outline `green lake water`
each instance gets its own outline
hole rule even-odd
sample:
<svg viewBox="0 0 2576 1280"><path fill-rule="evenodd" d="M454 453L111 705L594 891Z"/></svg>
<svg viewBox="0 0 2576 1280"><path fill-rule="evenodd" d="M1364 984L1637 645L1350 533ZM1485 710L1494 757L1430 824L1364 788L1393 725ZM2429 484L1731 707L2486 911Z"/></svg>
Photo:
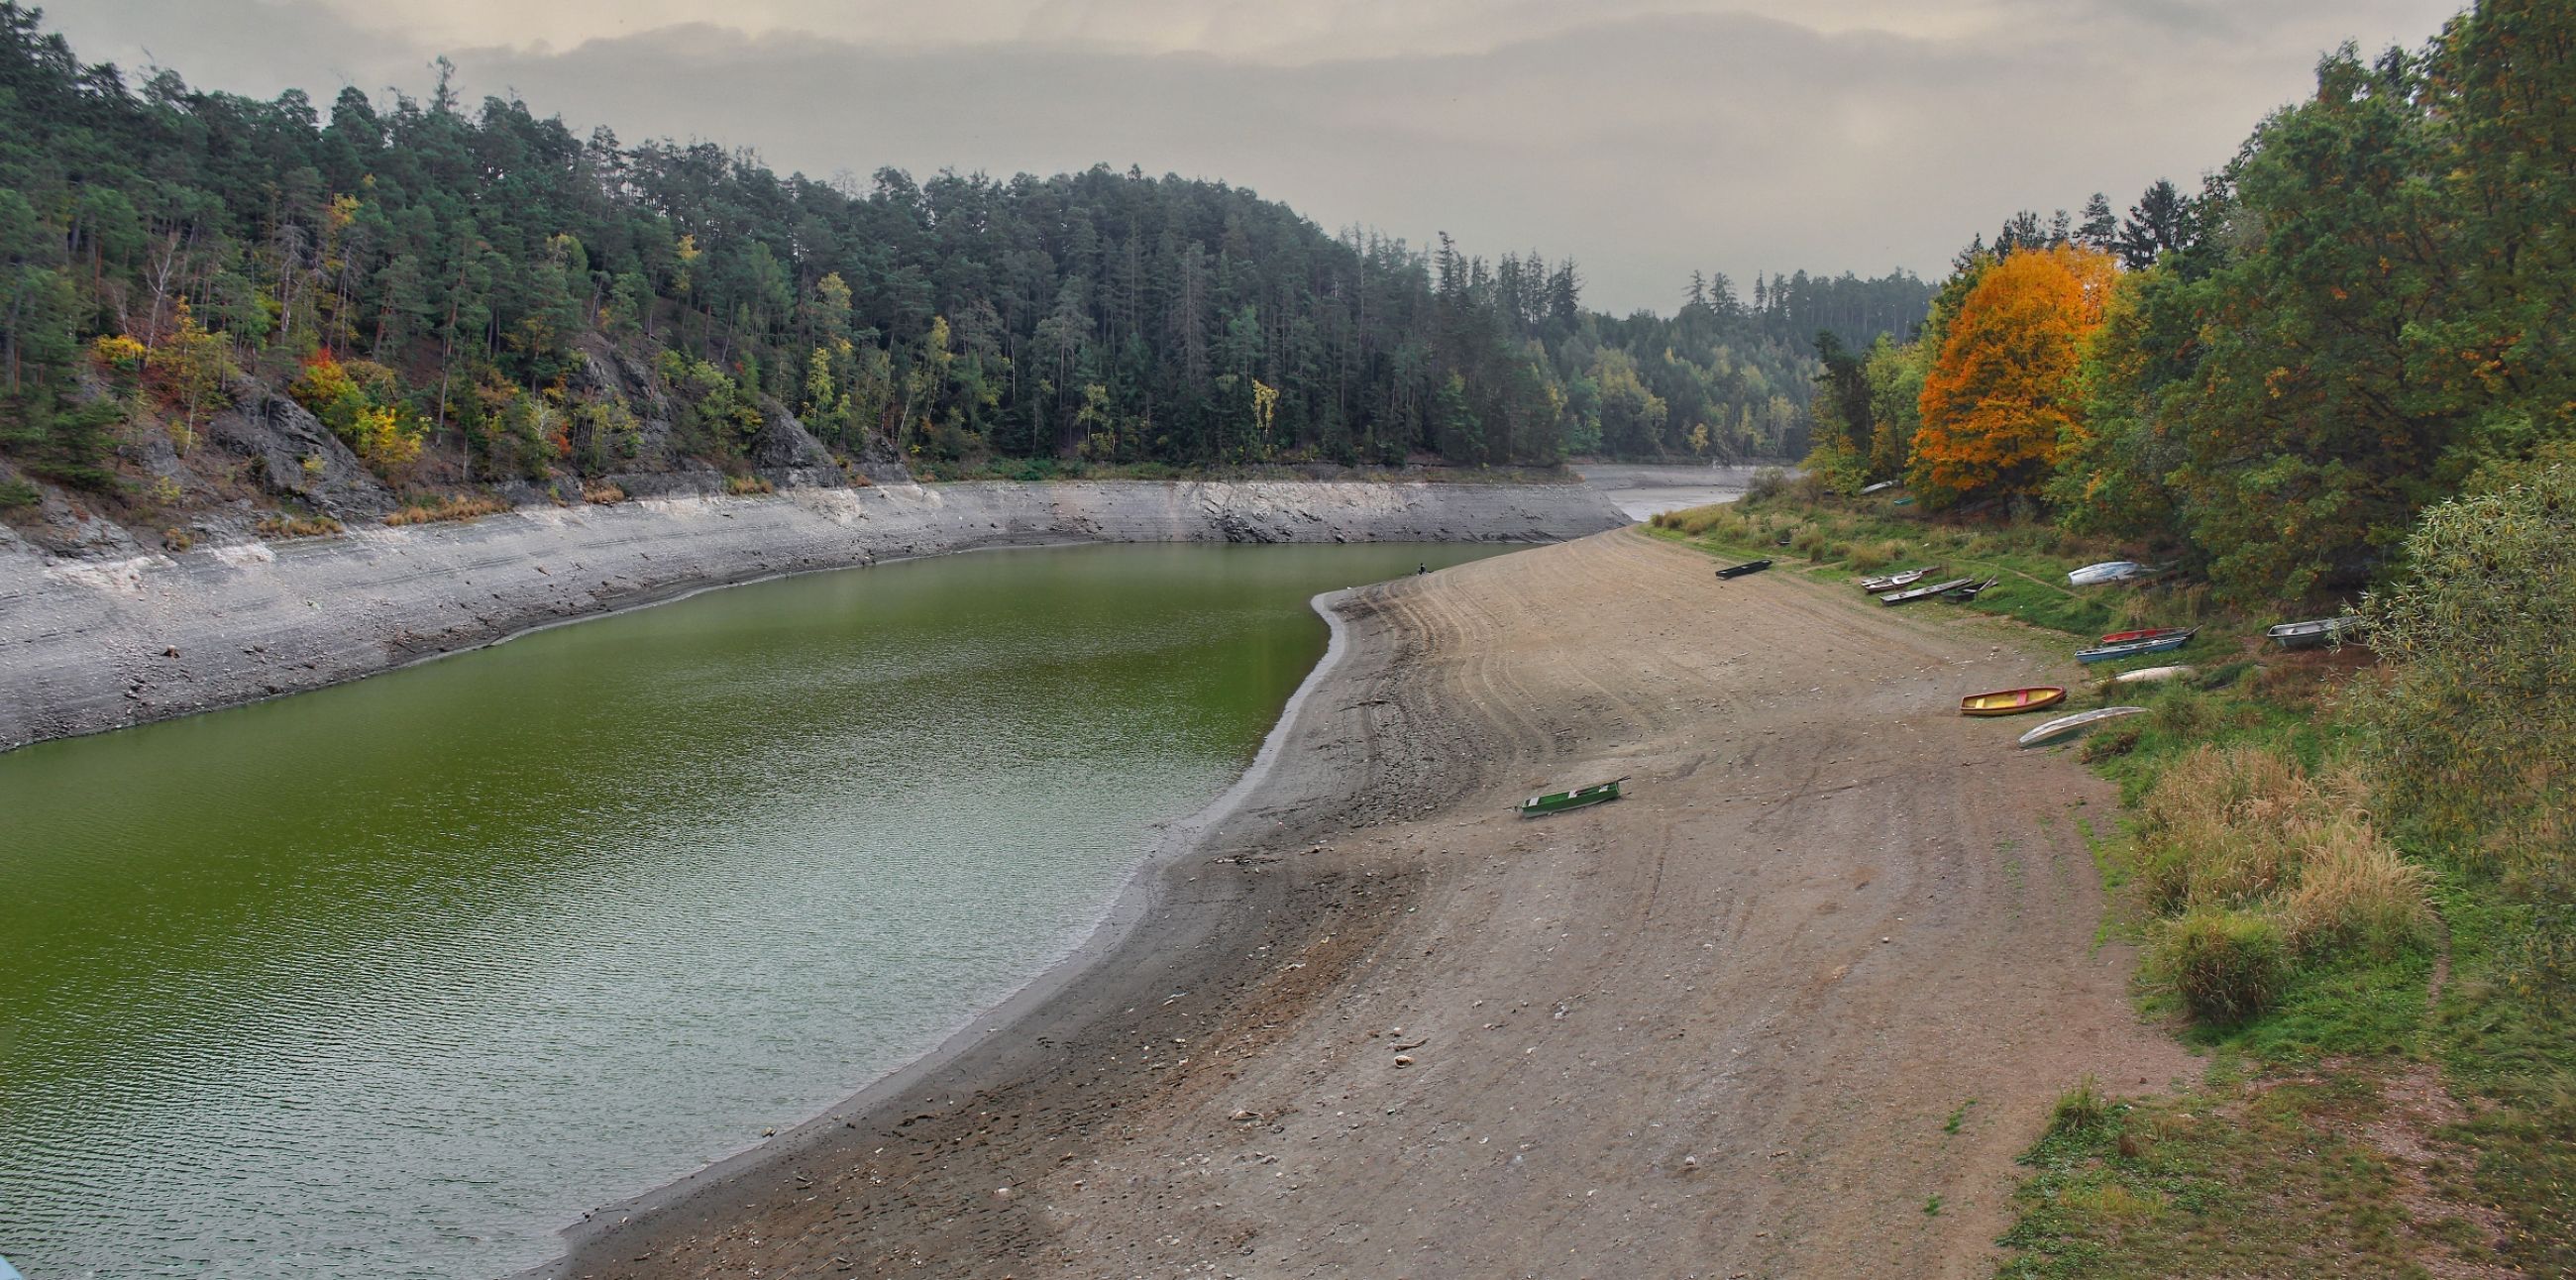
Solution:
<svg viewBox="0 0 2576 1280"><path fill-rule="evenodd" d="M1327 641L1312 594L1492 554L1494 547L1085 547L942 558L733 588L294 698L0 755L0 1252L37 1280L73 1277L503 1276L553 1256L556 1231L593 1206L648 1190L809 1117L932 1045L1078 944L1166 821L1195 812L1237 776Z"/></svg>

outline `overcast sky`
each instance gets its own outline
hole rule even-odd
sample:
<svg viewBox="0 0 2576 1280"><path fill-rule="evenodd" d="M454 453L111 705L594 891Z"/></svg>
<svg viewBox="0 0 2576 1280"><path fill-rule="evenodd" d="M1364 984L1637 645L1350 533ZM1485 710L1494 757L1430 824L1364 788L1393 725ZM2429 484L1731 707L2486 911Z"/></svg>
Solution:
<svg viewBox="0 0 2576 1280"><path fill-rule="evenodd" d="M1362 223L1421 244L1443 229L1476 254L1535 248L1579 260L1596 307L1671 309L1692 269L1722 270L1748 284L1755 271L1939 272L1956 249L2018 208L2074 208L2099 189L2123 209L2158 175L2187 183L2227 159L2261 116L2305 94L2318 55L2344 40L2421 45L2462 0L955 0L55 0L46 15L86 60L171 66L196 84L264 96L301 86L323 106L345 85L426 95L434 56L452 57L468 98L513 92L582 133L604 123L628 141L664 136L754 149L780 170L1049 173L1105 163L1228 181L1288 203L1328 229Z"/></svg>

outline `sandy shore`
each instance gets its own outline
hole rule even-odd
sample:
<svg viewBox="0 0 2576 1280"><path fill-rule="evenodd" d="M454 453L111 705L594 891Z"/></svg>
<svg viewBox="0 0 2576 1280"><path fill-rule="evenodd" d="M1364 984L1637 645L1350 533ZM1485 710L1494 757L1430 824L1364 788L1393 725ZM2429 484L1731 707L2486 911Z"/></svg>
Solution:
<svg viewBox="0 0 2576 1280"><path fill-rule="evenodd" d="M549 1276L1764 1276L1989 1274L2014 1166L2057 1092L2088 1071L2123 1089L2161 1087L2194 1065L2126 1005L2127 949L2093 943L2101 896L2081 824L2113 820L2112 793L2065 756L2013 751L2014 725L1957 718L1959 693L2076 673L2029 655L1991 621L1883 609L1783 574L1718 584L1705 557L1623 530L1354 592L1339 603L1344 652L1283 732L1245 801L1131 896L1137 923L924 1063L811 1126L644 1202L597 1214ZM1523 822L1510 806L1533 790L1623 775L1631 798L1593 810Z"/></svg>

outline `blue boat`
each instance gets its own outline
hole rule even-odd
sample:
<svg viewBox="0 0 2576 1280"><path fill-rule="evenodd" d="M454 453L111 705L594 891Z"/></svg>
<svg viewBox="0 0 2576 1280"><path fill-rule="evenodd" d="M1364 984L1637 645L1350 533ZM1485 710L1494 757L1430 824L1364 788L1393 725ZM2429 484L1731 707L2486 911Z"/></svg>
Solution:
<svg viewBox="0 0 2576 1280"><path fill-rule="evenodd" d="M2174 650L2186 644L2197 634L2197 627L2179 633L2142 640L2082 649L2076 655L2078 661L2086 664L2123 659Z"/></svg>
<svg viewBox="0 0 2576 1280"><path fill-rule="evenodd" d="M20 1273L9 1264L5 1258L0 1258L0 1280L24 1280Z"/></svg>

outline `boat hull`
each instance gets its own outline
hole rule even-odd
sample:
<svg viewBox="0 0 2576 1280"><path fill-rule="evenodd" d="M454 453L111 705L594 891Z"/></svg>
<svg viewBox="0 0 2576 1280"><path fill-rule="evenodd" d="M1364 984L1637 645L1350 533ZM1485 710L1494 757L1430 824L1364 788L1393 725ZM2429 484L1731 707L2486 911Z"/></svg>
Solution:
<svg viewBox="0 0 2576 1280"><path fill-rule="evenodd" d="M2023 734L2017 741L2020 747L2031 747L2077 735L2103 722L2147 712L2147 708L2130 706L2101 708L2063 717L2046 722Z"/></svg>
<svg viewBox="0 0 2576 1280"><path fill-rule="evenodd" d="M1880 595L1876 598L1884 605L1894 606L1946 594L1970 585L1978 580L1971 578L1961 578L1936 584Z"/></svg>
<svg viewBox="0 0 2576 1280"><path fill-rule="evenodd" d="M1517 808L1521 817L1533 817L1588 807L1620 798L1622 785L1618 780L1556 793L1547 793L1529 798Z"/></svg>
<svg viewBox="0 0 2576 1280"><path fill-rule="evenodd" d="M2111 633L2100 636L2097 643L2104 646L2125 644L2190 635L2193 630L2186 628L2150 628Z"/></svg>
<svg viewBox="0 0 2576 1280"><path fill-rule="evenodd" d="M1961 700L1961 715L1975 717L1991 717L2012 715L2038 711L2059 705L2065 701L2067 693L2063 687L2032 687L1967 696Z"/></svg>
<svg viewBox="0 0 2576 1280"><path fill-rule="evenodd" d="M1862 578L1859 584L1862 590L1873 595L1909 587L1940 570L1942 566L1936 564L1886 575Z"/></svg>
<svg viewBox="0 0 2576 1280"><path fill-rule="evenodd" d="M1761 559L1721 568L1715 571L1717 577L1723 579L1731 579L1763 571L1773 566L1773 561L1769 559Z"/></svg>
<svg viewBox="0 0 2576 1280"><path fill-rule="evenodd" d="M2158 639L2079 650L2075 656L2079 662L2089 664L2118 660L2174 650L2189 642L2196 634L2196 630Z"/></svg>
<svg viewBox="0 0 2576 1280"><path fill-rule="evenodd" d="M2340 642L2359 630L2360 618L2347 615L2341 617L2277 625L2268 629L2265 635L2285 649L2304 649L2325 647Z"/></svg>
<svg viewBox="0 0 2576 1280"><path fill-rule="evenodd" d="M2118 674L2112 677L2112 682L2119 684L2150 684L2195 675L2196 668L2186 664L2144 668Z"/></svg>
<svg viewBox="0 0 2576 1280"><path fill-rule="evenodd" d="M2106 562L2080 568L2067 574L2070 585L2079 586L2099 585L2118 582L2147 573L2147 566L2136 562Z"/></svg>

